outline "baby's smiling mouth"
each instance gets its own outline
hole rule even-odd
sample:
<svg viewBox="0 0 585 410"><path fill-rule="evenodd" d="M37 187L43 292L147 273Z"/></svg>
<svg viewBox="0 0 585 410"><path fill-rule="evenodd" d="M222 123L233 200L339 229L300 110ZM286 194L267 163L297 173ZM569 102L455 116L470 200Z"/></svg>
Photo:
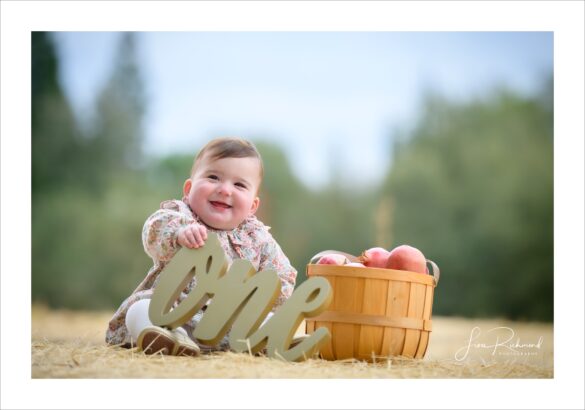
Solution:
<svg viewBox="0 0 585 410"><path fill-rule="evenodd" d="M214 207L216 208L227 209L231 208L232 206L223 202L219 201L210 201L210 204Z"/></svg>

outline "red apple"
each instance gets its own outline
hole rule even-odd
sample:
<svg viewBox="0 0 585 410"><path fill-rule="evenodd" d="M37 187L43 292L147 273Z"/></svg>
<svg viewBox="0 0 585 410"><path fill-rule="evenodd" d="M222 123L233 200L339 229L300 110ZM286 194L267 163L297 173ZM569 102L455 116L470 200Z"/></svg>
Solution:
<svg viewBox="0 0 585 410"><path fill-rule="evenodd" d="M427 274L426 259L422 252L418 249L408 245L402 245L393 249L390 253L386 266L387 269L391 269L415 272L423 274Z"/></svg>

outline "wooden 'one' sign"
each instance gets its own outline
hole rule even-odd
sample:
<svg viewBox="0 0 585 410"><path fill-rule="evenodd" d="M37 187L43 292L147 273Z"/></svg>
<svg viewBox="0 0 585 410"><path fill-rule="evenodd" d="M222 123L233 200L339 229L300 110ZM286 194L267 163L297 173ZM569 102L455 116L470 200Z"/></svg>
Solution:
<svg viewBox="0 0 585 410"><path fill-rule="evenodd" d="M331 333L325 328L320 328L292 346L294 333L305 318L317 316L327 308L332 299L331 286L326 279L318 277L308 279L297 288L290 297L260 329L260 326L272 308L280 293L281 283L277 273L271 270L256 272L250 261L237 259L228 267L227 260L216 233L210 232L204 246L197 249L182 248L160 274L158 283L154 291L149 308L149 318L154 325L173 329L185 323L206 304L209 299L213 298L193 332L193 337L205 345L216 345L230 329L229 344L231 349L237 352L249 351L256 353L265 348L268 356L291 361L300 361L312 356L321 346L329 341ZM183 301L171 310L172 305L193 277L197 277L197 284Z"/></svg>

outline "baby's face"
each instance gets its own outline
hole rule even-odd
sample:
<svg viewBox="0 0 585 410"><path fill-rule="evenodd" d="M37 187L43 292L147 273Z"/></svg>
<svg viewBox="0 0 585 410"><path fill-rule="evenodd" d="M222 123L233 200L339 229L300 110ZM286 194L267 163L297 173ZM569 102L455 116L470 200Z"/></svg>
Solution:
<svg viewBox="0 0 585 410"><path fill-rule="evenodd" d="M250 157L242 158L225 158L213 160L204 157L192 177L185 182L183 192L191 208L205 224L213 228L221 230L230 230L235 228L249 216L255 213L260 202L257 194L260 183L260 164L258 159Z"/></svg>

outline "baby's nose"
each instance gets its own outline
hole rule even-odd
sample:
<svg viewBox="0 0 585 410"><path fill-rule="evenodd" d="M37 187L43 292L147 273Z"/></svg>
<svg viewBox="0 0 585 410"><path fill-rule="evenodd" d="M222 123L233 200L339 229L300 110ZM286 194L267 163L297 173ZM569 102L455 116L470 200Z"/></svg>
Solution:
<svg viewBox="0 0 585 410"><path fill-rule="evenodd" d="M231 190L229 184L227 183L220 183L218 187L218 191L220 194L229 195L231 194Z"/></svg>

